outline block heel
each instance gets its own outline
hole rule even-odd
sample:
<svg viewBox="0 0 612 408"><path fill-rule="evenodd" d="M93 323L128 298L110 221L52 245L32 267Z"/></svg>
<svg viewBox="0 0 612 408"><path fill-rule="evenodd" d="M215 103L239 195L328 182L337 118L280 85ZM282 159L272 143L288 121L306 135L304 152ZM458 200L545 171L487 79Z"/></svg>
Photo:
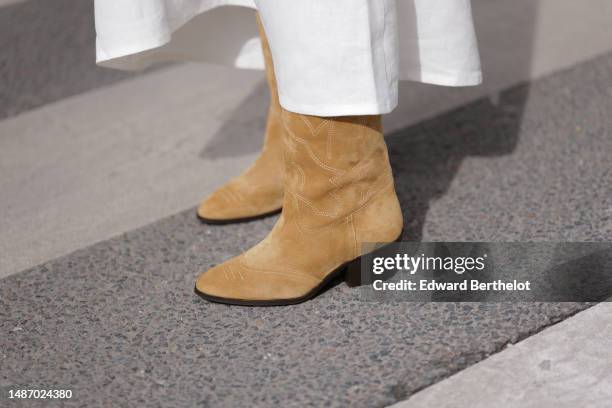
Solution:
<svg viewBox="0 0 612 408"><path fill-rule="evenodd" d="M394 276L395 272L386 272L380 275L375 275L372 271L362 272L361 268L362 256L361 256L347 263L344 274L344 279L348 287L355 287L372 284L376 280L387 280ZM396 240L390 243L384 245L374 250L372 254L367 254L375 256L380 253L381 254L389 250L392 245L401 241L403 234L403 229L402 232Z"/></svg>
<svg viewBox="0 0 612 408"><path fill-rule="evenodd" d="M349 287L356 287L361 286L365 283L362 283L361 268L361 257L360 257L352 261L347 264L346 269L344 273L344 279L346 283Z"/></svg>

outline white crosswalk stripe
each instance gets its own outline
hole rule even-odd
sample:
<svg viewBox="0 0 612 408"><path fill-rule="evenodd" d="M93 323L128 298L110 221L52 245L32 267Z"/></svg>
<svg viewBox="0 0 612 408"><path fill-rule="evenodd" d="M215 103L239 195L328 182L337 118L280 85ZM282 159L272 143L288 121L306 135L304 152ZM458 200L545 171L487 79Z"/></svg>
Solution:
<svg viewBox="0 0 612 408"><path fill-rule="evenodd" d="M2 191L0 227L0 276L5 276L117 234L143 225L196 204L201 196L248 164L261 139L265 104L250 107L248 113L240 105L252 92L257 92L257 99L265 100L260 73L231 71L218 68L187 65L162 71L60 101L0 122L0 187ZM219 157L212 161L203 151L207 145L218 146ZM227 143L239 144L239 149L223 150Z"/></svg>
<svg viewBox="0 0 612 408"><path fill-rule="evenodd" d="M570 408L574 407L607 408L612 400L612 368L609 363L612 359L610 340L612 336L612 323L609 318L612 312L612 303L601 303L533 336L450 377L413 395L408 400L395 404L391 408L423 408L427 407L450 408L486 408L494 406L508 408Z"/></svg>
<svg viewBox="0 0 612 408"><path fill-rule="evenodd" d="M2 7L25 1L27 0L0 0L0 7Z"/></svg>

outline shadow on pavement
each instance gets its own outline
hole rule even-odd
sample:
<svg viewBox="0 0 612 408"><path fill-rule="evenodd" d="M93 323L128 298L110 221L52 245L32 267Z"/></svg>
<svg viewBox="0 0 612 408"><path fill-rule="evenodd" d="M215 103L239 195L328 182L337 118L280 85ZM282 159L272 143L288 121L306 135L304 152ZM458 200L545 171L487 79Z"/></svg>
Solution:
<svg viewBox="0 0 612 408"><path fill-rule="evenodd" d="M493 105L489 99L481 99L455 111L397 132L389 136L387 140L399 198L403 208L406 225L404 240L420 240L430 202L444 195L448 189L464 159L474 156L499 156L511 154L518 143L523 110L529 94L529 85L519 85L501 93L497 104Z"/></svg>

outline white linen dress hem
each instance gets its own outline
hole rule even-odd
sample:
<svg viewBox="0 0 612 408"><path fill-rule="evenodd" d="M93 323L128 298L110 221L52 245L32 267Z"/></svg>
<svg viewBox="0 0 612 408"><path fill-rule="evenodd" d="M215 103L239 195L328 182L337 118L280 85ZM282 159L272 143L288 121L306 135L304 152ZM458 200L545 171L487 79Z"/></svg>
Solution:
<svg viewBox="0 0 612 408"><path fill-rule="evenodd" d="M320 116L339 116L381 114L390 113L398 103L398 80L408 80L431 84L456 87L478 85L483 81L469 0L333 0L241 0L131 0L125 3L114 0L95 0L96 18L96 61L98 65L115 69L141 70L157 62L183 60L229 65L245 69L264 69L264 63L253 12L259 10L269 38L275 63L281 105L289 111Z"/></svg>
<svg viewBox="0 0 612 408"><path fill-rule="evenodd" d="M334 103L333 105L327 105L322 104L310 105L295 101L285 95L280 94L279 97L280 102L284 109L296 113L308 112L308 115L327 117L352 116L357 115L387 114L394 110L398 102L397 95L386 104L357 103L349 105L342 105Z"/></svg>

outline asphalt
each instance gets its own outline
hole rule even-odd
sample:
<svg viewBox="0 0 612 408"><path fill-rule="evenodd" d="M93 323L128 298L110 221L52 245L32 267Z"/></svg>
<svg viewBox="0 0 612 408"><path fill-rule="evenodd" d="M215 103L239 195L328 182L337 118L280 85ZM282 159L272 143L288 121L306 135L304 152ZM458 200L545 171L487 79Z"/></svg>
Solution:
<svg viewBox="0 0 612 408"><path fill-rule="evenodd" d="M199 272L249 247L265 235L275 219L232 226L215 227L199 224L192 209L1 280L0 313L2 362L1 387L19 384L72 387L75 396L66 406L140 405L145 406L384 406L394 403L590 306L582 303L374 303L361 301L360 292L339 283L311 302L291 307L258 309L210 304L193 295L193 282ZM611 172L609 164L612 92L608 74L612 71L612 53L551 76L501 92L497 100L482 99L388 136L388 141L398 191L407 222L406 240L546 240L605 241L612 239Z"/></svg>

